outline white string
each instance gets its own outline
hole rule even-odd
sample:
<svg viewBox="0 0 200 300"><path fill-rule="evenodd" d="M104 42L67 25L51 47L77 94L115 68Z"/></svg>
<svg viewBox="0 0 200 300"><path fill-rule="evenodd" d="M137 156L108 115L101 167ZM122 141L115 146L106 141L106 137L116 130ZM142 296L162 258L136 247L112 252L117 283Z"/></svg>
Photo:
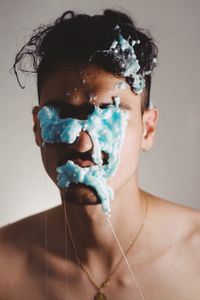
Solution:
<svg viewBox="0 0 200 300"><path fill-rule="evenodd" d="M81 273L81 278L84 286L85 284L82 276L82 272L81 265L76 247L70 226L66 211L66 207L65 200L63 201L64 205L64 230L65 246L66 266L66 289L67 287L68 282L67 271L67 240L66 223L68 228L72 243L75 253L76 259L78 263ZM49 287L48 268L47 258L48 240L48 234L47 236L48 230L47 228L48 222L47 210L46 205L46 178L45 176L44 183L44 196L45 216L45 268L46 278L45 282L46 290L46 298L48 299L49 291ZM146 300L141 289L129 264L117 237L109 217L105 218L107 220L115 239L123 256L129 270L137 287L140 294L143 300ZM87 288L85 288L86 293L87 291L87 297L88 295ZM46 159L46 155L44 153L45 157L45 161Z"/></svg>
<svg viewBox="0 0 200 300"><path fill-rule="evenodd" d="M67 243L67 233L65 215L65 211L66 207L65 206L65 201L64 204L64 231L65 247L65 252L66 268L66 297L67 295L68 278L67 265L67 259L68 255L67 248L68 244Z"/></svg>
<svg viewBox="0 0 200 300"><path fill-rule="evenodd" d="M46 297L48 300L49 288L49 284L48 271L47 256L48 239L47 236L47 212L45 209L45 283L46 293Z"/></svg>
<svg viewBox="0 0 200 300"><path fill-rule="evenodd" d="M75 253L76 259L78 263L78 265L80 269L81 273L81 277L83 284L85 287L85 289L84 289L86 293L88 298L90 297L88 297L89 293L88 295L88 290L85 283L84 282L82 274L81 264L80 261L77 250L75 244L74 240L70 226L66 211L65 199L64 201L63 199L64 207L64 212L65 218L69 232L72 243Z"/></svg>
<svg viewBox="0 0 200 300"><path fill-rule="evenodd" d="M143 300L146 300L146 298L145 298L143 293L138 283L131 267L125 255L123 250L117 237L111 222L109 218L110 217L106 217L107 220L113 234L118 245L121 252L123 256L127 266L137 287L138 290Z"/></svg>
<svg viewBox="0 0 200 300"><path fill-rule="evenodd" d="M44 176L44 196L43 194L44 200L44 226L44 231L45 238L44 236L45 256L45 289L46 299L50 298L49 297L49 284L48 265L47 259L48 243L48 216L46 198L47 200L46 193L46 176ZM78 264L81 271L80 263L72 234L70 226L68 220L66 212L66 208L65 201L63 201L64 205L64 229L65 249L66 269L66 279L65 277L66 283L66 298L67 296L67 286L69 282L68 280L67 267L67 259L68 255L67 246L67 237L66 222L68 227L71 238ZM46 164L46 156L44 151L44 156L45 166ZM81 278L84 285L84 282L81 274ZM87 292L87 288L85 288L86 293ZM45 148L45 143L44 146ZM82 275L82 270L81 273ZM88 292L87 295L88 297Z"/></svg>
<svg viewBox="0 0 200 300"><path fill-rule="evenodd" d="M49 284L48 267L47 259L48 243L48 215L46 201L46 180L44 180L44 207L45 213L44 211L45 233L45 287L46 299L50 298L49 297ZM66 298L67 296L67 287L68 283L67 268L67 240L66 227L65 216L64 218L64 230L65 246L65 250L66 268L66 279L65 277L66 283ZM46 175L44 178L46 179Z"/></svg>
<svg viewBox="0 0 200 300"><path fill-rule="evenodd" d="M44 191L43 189L44 209L44 235L45 251L45 289L46 299L48 299L49 291L49 286L48 269L47 257L48 241L48 228L47 230L48 224L48 217L46 201L46 176L44 176L43 179ZM46 160L46 155L45 158Z"/></svg>
<svg viewBox="0 0 200 300"><path fill-rule="evenodd" d="M48 223L48 217L46 207L46 192L44 193L45 213L45 263L45 271L46 277L45 281L46 293L46 298L48 299L49 291L49 287L48 268L47 257L48 241L48 237L47 235L48 231L47 227ZM66 206L64 201L63 200L64 206L64 228L65 246L66 266L67 266L67 240L66 223L68 228L72 243L75 253L76 258L81 271L82 272L80 265L81 265L78 255L74 240L70 226L68 218L66 212ZM131 274L139 292L143 300L146 300L142 291L130 266L125 255L120 243L115 232L109 217L106 218L106 219L110 227L116 241L123 256L127 266ZM67 268L66 269L66 290L67 288L68 281L67 272ZM83 285L85 285L82 275L81 274L81 278L83 282ZM46 187L46 180L44 180L44 186ZM87 291L87 288L85 288L85 291ZM46 188L43 190L46 191Z"/></svg>
<svg viewBox="0 0 200 300"><path fill-rule="evenodd" d="M45 235L45 287L46 299L50 298L49 297L49 284L48 267L47 259L48 243L48 215L46 201L46 175L44 178L44 207L45 213L44 211ZM67 239L66 230L66 226L65 217L64 220L64 230L65 246L65 250L66 268L66 279L65 277L66 283L66 298L67 296L67 286L68 282L67 269Z"/></svg>

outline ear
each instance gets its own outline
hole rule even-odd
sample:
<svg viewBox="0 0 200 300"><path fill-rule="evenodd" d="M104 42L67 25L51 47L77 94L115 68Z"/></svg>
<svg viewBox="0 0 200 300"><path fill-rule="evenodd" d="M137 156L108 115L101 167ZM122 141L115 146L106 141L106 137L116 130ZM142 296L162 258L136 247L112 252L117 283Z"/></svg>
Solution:
<svg viewBox="0 0 200 300"><path fill-rule="evenodd" d="M142 121L143 123L143 133L141 145L142 150L146 152L152 148L154 144L154 138L157 126L158 119L159 115L159 110L156 108L151 108L147 110L143 113Z"/></svg>
<svg viewBox="0 0 200 300"><path fill-rule="evenodd" d="M38 146L40 146L40 140L39 125L39 121L37 117L38 113L40 109L40 107L38 106L34 106L32 110L33 121L34 125L33 123L33 129L35 137L35 141Z"/></svg>

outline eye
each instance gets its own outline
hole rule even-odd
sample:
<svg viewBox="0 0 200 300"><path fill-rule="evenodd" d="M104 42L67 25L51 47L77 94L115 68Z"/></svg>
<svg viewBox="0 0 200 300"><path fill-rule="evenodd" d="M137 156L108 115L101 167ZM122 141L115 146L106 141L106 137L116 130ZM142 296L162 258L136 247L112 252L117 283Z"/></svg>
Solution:
<svg viewBox="0 0 200 300"><path fill-rule="evenodd" d="M84 105L76 107L75 106L67 105L66 105L59 109L59 114L60 118L67 118L69 117L78 119L83 120L87 119L88 115L89 115L94 111L94 107L95 106L91 105L84 104Z"/></svg>
<svg viewBox="0 0 200 300"><path fill-rule="evenodd" d="M68 107L64 106L62 107L60 107L59 110L59 114L60 118L74 117L75 116L75 112L73 108L72 107Z"/></svg>
<svg viewBox="0 0 200 300"><path fill-rule="evenodd" d="M72 107L70 106L68 106L62 103L51 103L45 106L48 106L46 107L52 108L57 111L58 114L60 118L65 118L70 117L74 115L74 111Z"/></svg>

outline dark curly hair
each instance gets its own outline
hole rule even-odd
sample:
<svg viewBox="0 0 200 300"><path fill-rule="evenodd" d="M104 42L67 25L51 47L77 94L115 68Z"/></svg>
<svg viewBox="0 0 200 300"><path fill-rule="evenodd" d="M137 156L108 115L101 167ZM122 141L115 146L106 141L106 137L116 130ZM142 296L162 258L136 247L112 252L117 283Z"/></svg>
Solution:
<svg viewBox="0 0 200 300"><path fill-rule="evenodd" d="M61 63L72 61L87 63L94 63L116 76L120 76L119 66L117 61L111 61L99 60L88 62L92 55L99 50L104 50L109 48L116 36L116 31L113 29L118 25L124 38L134 40L140 40L140 44L136 46L135 52L141 68L140 69L141 74L147 71L152 71L155 65L154 62L157 56L158 50L149 32L138 29L130 18L125 14L118 11L108 9L104 11L102 15L98 15L90 16L86 14L77 14L72 11L67 11L51 25L47 25L41 26L34 30L33 34L27 44L23 46L21 50L17 53L13 67L17 79L20 86L24 88L19 79L18 70L27 73L37 73L37 87L39 100L42 83L44 79L52 69ZM145 84L144 95L142 103L142 112L149 107L151 82L151 74L145 74ZM24 58L31 58L31 64L25 64ZM129 84L128 78L126 79Z"/></svg>

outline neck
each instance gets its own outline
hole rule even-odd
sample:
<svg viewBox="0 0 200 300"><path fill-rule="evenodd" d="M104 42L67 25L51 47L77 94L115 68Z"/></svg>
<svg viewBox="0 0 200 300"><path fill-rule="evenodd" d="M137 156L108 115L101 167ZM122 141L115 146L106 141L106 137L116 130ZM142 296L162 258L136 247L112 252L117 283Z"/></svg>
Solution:
<svg viewBox="0 0 200 300"><path fill-rule="evenodd" d="M116 194L114 199L111 204L112 214L111 212L110 222L102 212L100 205L80 206L71 204L66 201L63 204L65 212L66 220L68 224L67 234L71 243L72 249L74 244L80 261L85 265L92 265L104 262L108 270L112 267L116 258L120 256L120 250L116 240L116 236L122 248L126 249L137 234L144 220L144 217L146 205L145 193L138 188L137 184L130 180L123 188L123 190L119 190Z"/></svg>

